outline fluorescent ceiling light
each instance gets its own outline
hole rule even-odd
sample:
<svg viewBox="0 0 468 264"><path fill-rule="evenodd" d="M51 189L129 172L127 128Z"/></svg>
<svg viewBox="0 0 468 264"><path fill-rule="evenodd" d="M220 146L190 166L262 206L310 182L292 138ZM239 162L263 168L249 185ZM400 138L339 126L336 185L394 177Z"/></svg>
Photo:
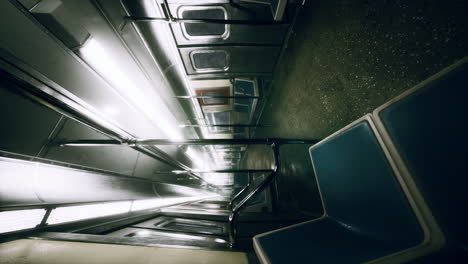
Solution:
<svg viewBox="0 0 468 264"><path fill-rule="evenodd" d="M22 210L8 211L0 212L0 233L4 233L9 232L21 230L33 228L40 224L47 210L41 209L31 209L29 210Z"/></svg>
<svg viewBox="0 0 468 264"><path fill-rule="evenodd" d="M56 224L75 221L93 218L124 213L130 212L131 201L123 201L125 202L120 202L104 203L84 205L74 206L60 207L53 210L52 211L47 221L48 224Z"/></svg>
<svg viewBox="0 0 468 264"><path fill-rule="evenodd" d="M177 126L177 121L169 110L164 102L157 93L153 92L151 84L146 80L140 80L143 78L136 78L127 72L114 54L109 53L109 49L104 48L96 38L91 38L80 50L80 54L86 62L100 74L104 79L108 81L110 85L134 107L139 110L160 129L169 139L183 139L182 134ZM116 109L112 109L112 106L104 106L101 110L109 115L116 115Z"/></svg>

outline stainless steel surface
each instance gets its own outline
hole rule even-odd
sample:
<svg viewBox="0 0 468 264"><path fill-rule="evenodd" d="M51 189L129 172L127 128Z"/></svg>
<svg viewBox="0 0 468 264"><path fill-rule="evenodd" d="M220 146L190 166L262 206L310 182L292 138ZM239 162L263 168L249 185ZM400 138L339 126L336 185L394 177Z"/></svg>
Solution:
<svg viewBox="0 0 468 264"><path fill-rule="evenodd" d="M273 143L271 146L273 151L275 162L275 166L274 171L265 178L262 183L258 185L233 207L229 216L229 239L231 246L235 246L236 242L237 228L237 222L238 216L241 210L246 207L248 202L253 196L262 191L269 186L270 183L274 180L280 169L280 156L279 149L280 145Z"/></svg>
<svg viewBox="0 0 468 264"><path fill-rule="evenodd" d="M46 232L35 235L29 238L62 241L68 241L92 243L100 243L109 244L128 245L149 246L183 248L219 250L230 250L225 240L215 238L199 236L176 236L179 234L175 234L134 228L126 228L119 231L105 235L93 235L68 233Z"/></svg>
<svg viewBox="0 0 468 264"><path fill-rule="evenodd" d="M94 129L104 135L122 142L135 137L134 136L122 130L97 113L93 112L93 108L75 96L43 76L39 75L39 80L18 68L14 65L7 61L2 61L6 57L13 61L15 59L6 53L2 53L2 57L0 61L0 68L3 72L5 77L10 79L14 82L21 82L23 86L17 86L20 92L26 95L40 103L73 119L78 122ZM147 147L135 146L134 148L160 161L178 168L185 169L190 168L171 157L156 147ZM190 175L197 178L202 182L205 181L195 174ZM36 76L40 73L35 73Z"/></svg>
<svg viewBox="0 0 468 264"><path fill-rule="evenodd" d="M177 207L169 207L161 209L161 214L169 216L185 218L196 219L208 220L223 221L227 221L229 216L229 210L211 209L205 209L201 210L194 208L181 207L175 206Z"/></svg>
<svg viewBox="0 0 468 264"><path fill-rule="evenodd" d="M198 139L176 140L161 140L157 139L139 140L136 141L135 144L148 145L163 145L167 144L172 145L172 144L177 145L235 145L258 144L263 144L267 145L275 143L278 144L315 144L320 140L294 139L268 138L254 138L252 139Z"/></svg>
<svg viewBox="0 0 468 264"><path fill-rule="evenodd" d="M1 180L0 191L1 208L24 206L41 206L49 204L58 204L92 202L125 200L148 199L162 197L176 197L203 195L209 193L199 189L176 185L155 182L147 179L107 174L47 164L35 161L29 161L0 157L0 182Z"/></svg>
<svg viewBox="0 0 468 264"><path fill-rule="evenodd" d="M0 149L11 152L16 152L34 156L40 153L45 141L47 142L52 127L57 123L61 116L55 112L47 109L42 110L40 106L30 101L18 94L14 93L9 90L14 84L6 81L0 75L0 103L2 111L0 111L0 117L3 123L8 125L10 129L2 128L0 131ZM34 113L36 118L29 118ZM11 129L13 128L21 128L19 129Z"/></svg>
<svg viewBox="0 0 468 264"><path fill-rule="evenodd" d="M172 171L168 173L172 173L179 174L189 173L191 172L199 174L208 173L264 173L273 172L273 170L269 169L244 169L227 169L223 170L199 170L179 171Z"/></svg>
<svg viewBox="0 0 468 264"><path fill-rule="evenodd" d="M203 99L220 99L224 98L235 99L259 99L262 97L258 96L245 96L238 95L234 96L175 96L176 98L185 99L190 99L194 98Z"/></svg>
<svg viewBox="0 0 468 264"><path fill-rule="evenodd" d="M145 146L146 145L229 145L238 145L259 144L263 144L268 145L273 143L282 144L314 144L320 141L319 140L309 139L292 139L270 138L255 138L251 139L196 139L178 140L156 139L143 139L121 143L119 141L105 140L83 140L69 141L57 142L63 146L87 146L110 145L124 144Z"/></svg>
<svg viewBox="0 0 468 264"><path fill-rule="evenodd" d="M155 87L158 87L159 96L161 96L177 119L192 118L197 118L197 110L191 102L178 102L170 97L180 93L188 92L187 88L183 80L181 72L175 64L166 65L166 58L171 51L165 43L159 41L160 47L156 47L147 42L147 40L138 26L133 24L122 27L122 25L126 25L126 21L121 16L129 14L130 10L134 10L135 7L140 10L141 1L132 1L127 4L123 1L92 0L93 3L120 39L139 66L139 67L149 81L153 83ZM196 136L200 131L184 131L187 136ZM158 52L154 53L155 48L159 48ZM142 12L150 12L150 10L143 10ZM162 89L169 86L172 89Z"/></svg>
<svg viewBox="0 0 468 264"><path fill-rule="evenodd" d="M239 72L238 69L243 69L250 64L238 61L240 56L253 58L258 53L256 50L264 46L268 49L280 48L289 25L281 25L275 23L271 16L271 12L268 6L246 4L248 8L236 4L231 1L147 1L143 0L135 1L121 1L127 18L119 18L115 15L116 9L112 12L105 0L100 0L106 13L114 14L114 27L118 24L122 32L128 28L134 28L138 33L137 38L142 39L155 58L162 63L162 70L167 64L168 70L179 69L186 71L181 66L184 59L174 53L175 48L197 49L187 55L190 59L196 52L216 52L216 48L205 46L221 44L229 49L236 49L255 50L251 55L240 52L236 59L228 53L228 65L223 65L221 72L213 72L207 67L200 69L193 75L174 75L174 78L181 80L208 78L230 77L235 76L242 77L271 76L271 69L263 69L261 64L271 58L270 67L274 67L277 62L274 55L258 60L261 72ZM167 25L163 23L142 23L130 20L148 21L150 20L174 23L181 22L182 16L191 19L196 12L186 13L190 10L204 10L202 9L218 10L226 10L221 20L231 20L235 23L249 23L256 20L275 24L273 25L245 25L225 24L226 21L219 21L213 20L214 23L222 23L225 32L216 37L212 36L188 36L186 26L206 22L195 17L194 23L183 23ZM197 98L188 98L180 103L184 105L192 105L198 116L189 118L197 123L185 128L189 131L195 130L202 136L207 137L207 133L215 137L227 135L238 137L248 137L250 132L246 129L241 130L229 129L220 130L208 129L199 104ZM235 121L237 117L233 117L234 122L242 123L251 122L253 116L258 116L252 111L245 120L244 116L240 117ZM184 67L191 67L195 70L194 63L189 65L185 59ZM238 67L236 72L231 71L231 66ZM220 52L228 52L225 47L221 47ZM180 94L194 94L189 90ZM256 101L251 109L256 110ZM131 48L134 53L139 50ZM183 91L175 86L178 91ZM266 50L261 48L260 52Z"/></svg>
<svg viewBox="0 0 468 264"><path fill-rule="evenodd" d="M201 248L224 249L228 247L228 243L225 239L221 238L217 238L212 236L200 235L187 234L183 233L167 232L146 228L138 227L132 226L134 227L128 227L105 235L111 237L132 238L135 240L143 240L150 239L156 241L161 245L186 247L193 248Z"/></svg>
<svg viewBox="0 0 468 264"><path fill-rule="evenodd" d="M22 94L57 112L75 120L79 121L89 127L92 127L105 135L115 139L120 138L128 139L133 138L126 132L117 128L114 124L104 121L105 119L94 111L87 109L84 105L89 106L78 98L64 89L32 69L27 70L34 71L33 75L20 69L27 67L25 64L20 68L16 66L22 63L6 51L0 48L0 70L2 77L13 83L17 83L21 85L14 87ZM98 130L89 124L94 121L101 124Z"/></svg>
<svg viewBox="0 0 468 264"><path fill-rule="evenodd" d="M200 163L188 155L188 148L178 145L221 145L230 149L235 145L259 144L310 143L315 141L273 139L231 139L198 140L197 137L206 137L206 127L225 127L234 128L207 134L220 138L237 137L249 137L248 129L234 129L253 127L256 105L264 80L258 77L272 74L288 25L284 22L276 22L271 19L268 7L257 5L237 5L232 1L159 1L142 0L132 1L93 0L85 1L61 0L61 4L79 18L70 20L65 15L51 25L32 15L15 0L10 0L0 4L9 13L3 18L8 38L0 43L0 70L9 81L19 84L16 91L58 113L34 140L47 141L38 147L37 155L52 160L59 160L59 166L43 163L38 158L37 169L34 175L15 177L11 173L5 188L0 186L1 207L57 205L100 201L144 199L158 196L175 197L204 194L215 188L195 173L274 173L277 169L237 170L242 155L225 155L213 147L202 149L203 153L217 155L212 159L227 169L192 169ZM251 99L250 112L244 116L232 114L228 122L208 123L197 99L217 99L213 97L194 96L194 90L187 86L188 79L211 78L222 78L233 83L232 76L243 77L255 83L255 91L250 95L236 95L233 91L220 99ZM126 93L96 67L82 50L91 42L97 40L130 74L131 81L127 88L134 92L143 91L150 101L150 111L160 105L167 105L167 113L176 120L196 120L194 124L185 125L180 137L173 136L171 130L164 127L170 123L142 110L139 103L132 102L131 92ZM63 32L56 27L71 24L90 33L87 44L76 50L71 48ZM218 69L197 65L195 59L199 54L214 53L226 54L226 64ZM224 33L217 36L189 36L188 25L223 25ZM173 209L212 212L227 215L226 205L201 203ZM224 19L191 17L182 15L186 10L223 9ZM254 194L250 193L232 210L237 213ZM203 188L194 188L168 184L174 179L182 179L184 184ZM17 35L7 31L15 22L19 25ZM234 187L225 183L219 190L226 194ZM26 167L24 176L30 168L21 161L15 161L17 167ZM144 175L146 179L122 176ZM162 20L170 24L148 22ZM161 2L168 18L161 12ZM70 146L87 146L90 148L74 148ZM11 187L14 178L18 186ZM165 184L149 180L164 180ZM72 168L60 167L70 163ZM30 43L30 50L22 43ZM233 200L241 197L239 192ZM173 139L160 139L166 136ZM40 54L37 50L47 51Z"/></svg>
<svg viewBox="0 0 468 264"><path fill-rule="evenodd" d="M285 22L266 21L258 20L251 20L253 21L245 20L236 20L214 19L187 19L177 18L171 19L159 17L143 17L129 16L125 16L124 18L133 22L153 22L176 23L203 23L224 24L247 25L255 26L256 25L275 25L288 24Z"/></svg>
<svg viewBox="0 0 468 264"><path fill-rule="evenodd" d="M250 172L247 177L248 177L248 181L247 185L244 186L235 196L231 198L231 200L228 205L228 207L231 211L233 209L233 205L236 200L245 192L249 189L252 183L252 178L250 174Z"/></svg>
<svg viewBox="0 0 468 264"><path fill-rule="evenodd" d="M106 122L106 127L119 132L122 135L126 135L130 131L135 134L145 134L144 130L150 129L151 125L133 108L129 106L125 99L119 96L114 89L85 62L51 33L20 5L15 1L1 1L0 8L5 13L2 17L2 35L10 37L3 38L0 46L2 59L14 65L21 71L26 72L39 83L35 86L56 99L63 99L75 110L80 110L88 116L101 119L102 123ZM110 106L119 109L122 114L109 118L103 118L103 111ZM16 34L10 35L11 29L15 29ZM48 52L33 52L38 50L43 50ZM18 43L27 43L27 45L18 45ZM121 127L117 126L117 122Z"/></svg>
<svg viewBox="0 0 468 264"><path fill-rule="evenodd" d="M207 73L216 74L221 73L220 78L229 75L235 76L238 75L247 75L254 76L258 74L271 74L276 64L276 60L280 50L280 47L240 46L217 46L213 47L184 47L178 48L187 73L189 75L201 75ZM227 68L223 69L205 70L201 72L195 68L193 58L193 53L199 53L201 52L222 52L227 54L229 58Z"/></svg>
<svg viewBox="0 0 468 264"><path fill-rule="evenodd" d="M227 128L234 127L242 128L255 127L260 126L258 127L267 126L265 125L259 125L241 124L181 124L183 125L179 125L179 127L217 127Z"/></svg>
<svg viewBox="0 0 468 264"><path fill-rule="evenodd" d="M279 23L272 20L270 15L266 12L267 6L249 5L256 11L255 18L250 14L233 7L226 3L222 4L208 5L201 3L189 3L187 4L169 4L171 12L176 14L179 19L174 22L179 24L171 24L171 28L178 45L209 45L225 43L236 44L251 44L274 45L281 45L289 25L283 21ZM200 37L196 38L187 36L184 23L194 23L206 22L223 24L228 25L225 36L215 36L204 38ZM183 18L182 13L184 10L210 8L216 7L226 9L227 21L219 20L207 19L194 20L189 17Z"/></svg>
<svg viewBox="0 0 468 264"><path fill-rule="evenodd" d="M146 71L154 74L154 63L158 70L173 90L174 95L181 94L190 94L189 88L187 87L183 70L180 66L181 62L180 58L173 55L176 54L175 41L169 38L170 29L167 25L155 24L127 23L127 20L123 20L118 10L120 6L124 11L124 15L162 16L161 11L155 7L154 3L145 0L131 1L121 0L120 2L116 1L107 1L101 4L105 5L105 11L109 14L114 14L113 25L121 28L122 36L130 49L132 50L145 67ZM180 102L180 105L189 119L196 119L202 117L200 106L193 100L190 101ZM202 131L195 129L195 132L200 136ZM171 101L169 97L165 101ZM179 103L171 103L174 105ZM176 113L180 112L172 110Z"/></svg>
<svg viewBox="0 0 468 264"><path fill-rule="evenodd" d="M227 232L227 226L226 222L222 222L202 220L198 220L181 218L165 216L160 216L153 219L132 225L132 227L137 227L150 229L162 231L169 231L186 233L197 234L203 234L212 235L225 236Z"/></svg>

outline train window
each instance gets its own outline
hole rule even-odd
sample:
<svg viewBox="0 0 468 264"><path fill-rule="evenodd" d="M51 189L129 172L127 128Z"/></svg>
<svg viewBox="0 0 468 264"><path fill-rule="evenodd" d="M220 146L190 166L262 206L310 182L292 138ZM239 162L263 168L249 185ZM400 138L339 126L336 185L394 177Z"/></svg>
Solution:
<svg viewBox="0 0 468 264"><path fill-rule="evenodd" d="M228 62L229 64L229 57L227 52L223 50L197 50L190 53L190 55L193 67L197 72L216 71L226 71L229 67Z"/></svg>
<svg viewBox="0 0 468 264"><path fill-rule="evenodd" d="M47 222L49 224L56 224L75 221L93 218L124 213L130 212L131 201L125 201L123 202L117 202L103 203L84 205L61 207L52 210Z"/></svg>
<svg viewBox="0 0 468 264"><path fill-rule="evenodd" d="M202 23L182 23L181 26L183 34L187 39L213 38L217 38L226 39L229 34L229 24ZM199 7L191 6L182 6L179 11L179 17L186 19L208 19L227 20L228 18L226 10L220 6L197 6Z"/></svg>
<svg viewBox="0 0 468 264"><path fill-rule="evenodd" d="M41 209L31 209L29 210L22 210L8 211L0 212L0 233L4 233L28 229L33 228L40 224L47 210Z"/></svg>

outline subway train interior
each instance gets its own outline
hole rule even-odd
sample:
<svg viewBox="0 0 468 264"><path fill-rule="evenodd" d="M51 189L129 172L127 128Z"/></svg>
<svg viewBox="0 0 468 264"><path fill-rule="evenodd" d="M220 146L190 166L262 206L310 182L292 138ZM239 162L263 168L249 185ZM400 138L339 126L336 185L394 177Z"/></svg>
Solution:
<svg viewBox="0 0 468 264"><path fill-rule="evenodd" d="M0 0L0 263L400 263L468 263L468 171L467 167L468 33L468 3L464 0L366 1L362 0Z"/></svg>

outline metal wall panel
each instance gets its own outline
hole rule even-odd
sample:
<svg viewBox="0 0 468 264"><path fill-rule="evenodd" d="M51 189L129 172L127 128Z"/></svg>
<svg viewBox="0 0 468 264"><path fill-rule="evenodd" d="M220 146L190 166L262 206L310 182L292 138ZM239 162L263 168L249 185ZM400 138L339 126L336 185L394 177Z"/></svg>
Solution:
<svg viewBox="0 0 468 264"><path fill-rule="evenodd" d="M35 156L38 154L43 144L47 142L48 136L61 116L59 114L43 107L27 99L22 96L7 90L7 86L11 88L16 85L5 81L1 76L0 79L0 106L0 118L2 122L2 127L0 130L0 150Z"/></svg>
<svg viewBox="0 0 468 264"><path fill-rule="evenodd" d="M173 183L176 181L177 175L171 174L170 175L160 174L156 173L159 171L170 171L176 168L169 166L143 154L139 153L137 159L135 166L133 175L137 177L141 177L160 181Z"/></svg>
<svg viewBox="0 0 468 264"><path fill-rule="evenodd" d="M109 107L120 110L119 114L110 118L121 127L131 133L140 137L148 137L162 134L160 130L139 112L128 104L109 84L96 74L71 51L66 49L62 43L56 39L39 24L9 1L0 1L0 10L2 10L0 33L0 48L6 50L28 66L44 75L49 79L56 83L78 98L85 101L100 112L104 114ZM105 23L101 17L92 23ZM114 48L118 45L108 45Z"/></svg>
<svg viewBox="0 0 468 264"><path fill-rule="evenodd" d="M133 172L138 153L137 151L126 146L85 147L57 147L59 146L50 148L45 158L55 160L101 169L127 175L133 175ZM110 139L105 136L87 127L72 120L67 120L62 129L56 136L56 141L67 140L92 139Z"/></svg>
<svg viewBox="0 0 468 264"><path fill-rule="evenodd" d="M137 199L154 198L155 194L153 190L151 182L124 177L114 176L74 169L34 162L0 157L0 183L0 195L1 207L10 206L36 204L59 203L70 203L114 200Z"/></svg>
<svg viewBox="0 0 468 264"><path fill-rule="evenodd" d="M191 36L188 31L184 23L170 25L178 45L201 45L226 43L233 44L255 44L278 45L282 45L284 38L289 26L288 24L266 25L246 25L236 24L226 25L226 33L215 36ZM226 17L220 19L239 20L244 20L248 21L255 20L259 20L266 21L273 20L269 6L265 5L245 5L255 12L255 17L250 13L244 11L233 7L228 4L216 4L206 5L208 4L194 5L197 3L190 3L186 4L170 4L171 13L178 18L197 19L219 19L208 12L216 8L224 10ZM215 29L212 24L207 23L205 24L186 24L195 26L199 29L212 32L219 31L219 26ZM206 13L201 12L195 13L187 13L188 10L206 11Z"/></svg>
<svg viewBox="0 0 468 264"><path fill-rule="evenodd" d="M150 199L160 197L178 197L201 196L212 194L205 190L177 185L156 182L144 179L138 178L114 175L47 164L35 161L28 161L4 157L0 157L0 183L0 208L5 207L17 206L74 203L142 199Z"/></svg>

